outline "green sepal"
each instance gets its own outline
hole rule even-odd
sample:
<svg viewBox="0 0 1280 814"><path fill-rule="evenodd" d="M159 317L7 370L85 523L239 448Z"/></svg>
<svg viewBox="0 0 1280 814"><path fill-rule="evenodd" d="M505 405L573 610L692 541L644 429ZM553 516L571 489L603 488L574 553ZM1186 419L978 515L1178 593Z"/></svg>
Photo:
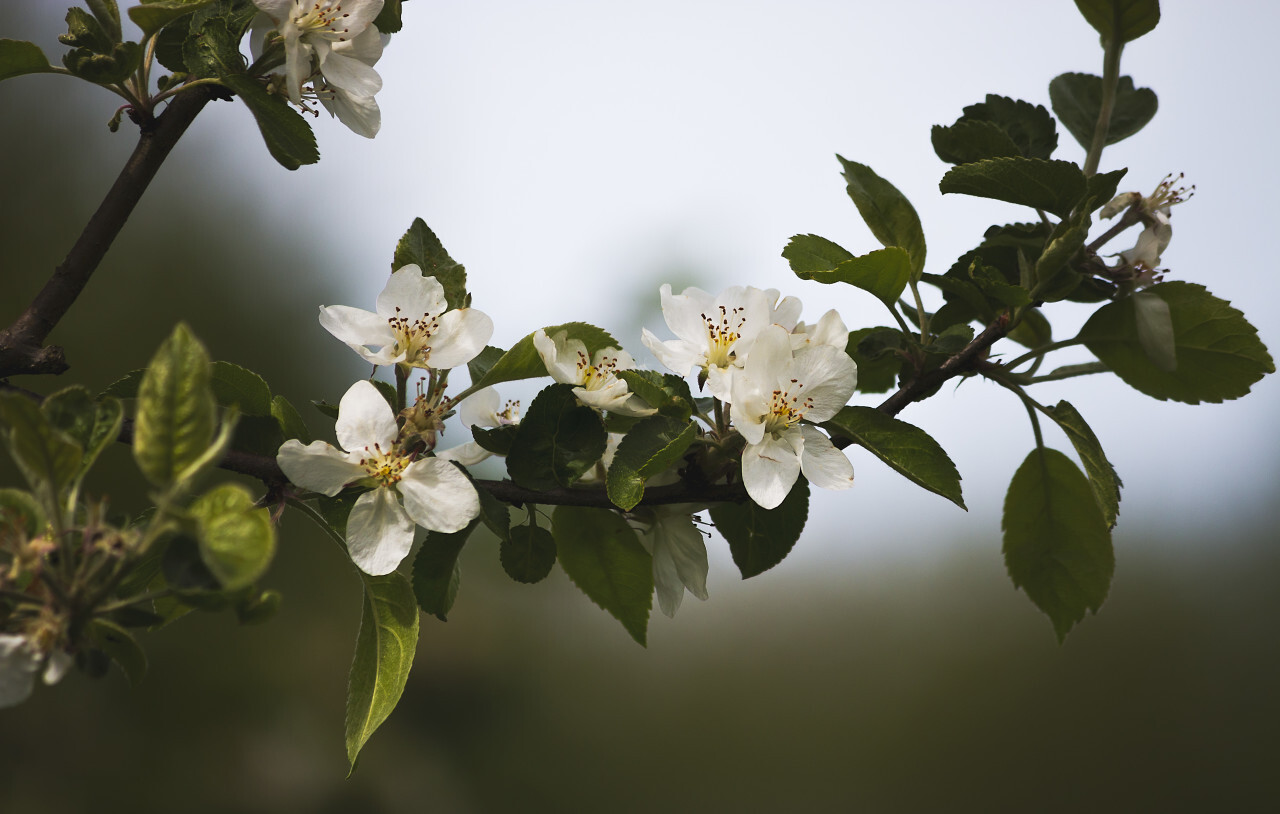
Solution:
<svg viewBox="0 0 1280 814"><path fill-rule="evenodd" d="M533 342L533 332L523 338L497 360L487 372L477 381L473 379L472 390L504 382L546 376L547 370ZM568 338L582 341L589 356L604 348L621 348L620 344L606 331L587 323L574 322L543 328L547 336L553 338L561 331L567 332Z"/></svg>
<svg viewBox="0 0 1280 814"><path fill-rule="evenodd" d="M415 596L409 581L399 573L393 572L384 576L371 576L361 573L364 586L363 609L349 681L345 728L345 740L350 769L354 773L359 753L369 738L393 711L403 693L414 658L419 635L420 620Z"/></svg>
<svg viewBox="0 0 1280 814"><path fill-rule="evenodd" d="M1078 411L1068 402L1064 400L1051 408L1043 409L1044 413L1058 424L1074 447L1083 465L1108 528L1113 528L1117 522L1122 483L1105 454L1098 439Z"/></svg>
<svg viewBox="0 0 1280 814"><path fill-rule="evenodd" d="M531 525L522 525L510 528L509 536L501 541L499 551L501 564L504 570L514 581L526 584L535 584L548 576L557 560L556 542L551 532L544 528Z"/></svg>
<svg viewBox="0 0 1280 814"><path fill-rule="evenodd" d="M1214 297L1203 286L1179 281L1162 283L1148 288L1143 294L1157 296L1167 302L1174 335L1175 370L1164 370L1150 358L1139 333L1137 307L1132 296L1103 305L1086 323L1078 335L1092 353L1127 384L1154 398L1196 404L1202 401L1216 403L1245 395L1262 376L1275 371L1274 363L1253 326L1229 302Z"/></svg>
<svg viewBox="0 0 1280 814"><path fill-rule="evenodd" d="M807 521L809 498L808 481L800 475L785 499L774 509L764 509L750 500L743 504L718 503L710 508L709 514L719 533L728 542L733 559L744 579L754 577L780 563L790 552L799 538Z"/></svg>
<svg viewBox="0 0 1280 814"><path fill-rule="evenodd" d="M924 268L926 253L925 239L918 215L906 197L889 182L878 175L868 166L847 160L836 155L842 165L848 193L875 237L886 247L898 247L906 251L910 258L913 279L918 279Z"/></svg>
<svg viewBox="0 0 1280 814"><path fill-rule="evenodd" d="M966 509L962 495L961 478L953 462L937 442L921 429L869 407L857 406L846 406L830 420L821 425L834 435L842 436L865 448L892 468L916 484L951 501L961 508Z"/></svg>
<svg viewBox="0 0 1280 814"><path fill-rule="evenodd" d="M1099 76L1080 73L1065 73L1054 78L1049 84L1049 94L1054 111L1063 125L1086 150L1090 148L1101 108L1103 81ZM1158 96L1148 88L1135 88L1132 76L1120 76L1117 86L1105 144L1114 144L1136 134L1152 120L1158 109Z"/></svg>
<svg viewBox="0 0 1280 814"><path fill-rule="evenodd" d="M151 360L139 388L133 447L134 458L143 474L156 486L167 486L208 450L214 438L216 405L211 386L211 371L207 352L185 324L180 323Z"/></svg>
<svg viewBox="0 0 1280 814"><path fill-rule="evenodd" d="M579 404L570 384L555 384L547 387L535 397L517 429L516 440L507 456L507 469L513 481L522 487L538 490L548 490L573 484L600 459L605 450L607 441L606 432L597 411Z"/></svg>
<svg viewBox="0 0 1280 814"><path fill-rule="evenodd" d="M1065 219L1086 193L1086 179L1079 166L1067 161L1011 157L989 159L954 167L945 174L938 187L944 194L955 193L994 199L1044 210Z"/></svg>
<svg viewBox="0 0 1280 814"><path fill-rule="evenodd" d="M462 530L452 533L428 531L425 539L414 559L412 567L412 589L419 608L445 622L460 588L460 567L457 559L479 521L474 521Z"/></svg>
<svg viewBox="0 0 1280 814"><path fill-rule="evenodd" d="M1155 28L1160 18L1159 0L1075 0L1078 9L1090 25L1099 32L1104 43L1113 39L1125 43L1137 39Z"/></svg>
<svg viewBox="0 0 1280 814"><path fill-rule="evenodd" d="M596 604L619 620L635 641L645 646L654 585L651 557L637 538L636 533L621 516L609 510L583 507L558 506L552 514L552 531L561 567L573 583Z"/></svg>
<svg viewBox="0 0 1280 814"><path fill-rule="evenodd" d="M612 503L625 511L633 509L643 498L645 481L667 470L679 462L698 433L698 425L689 421L659 414L642 419L628 432L619 444L607 472L606 480L607 492Z"/></svg>
<svg viewBox="0 0 1280 814"><path fill-rule="evenodd" d="M1003 551L1007 571L1015 586L1025 591L1034 604L1050 617L1060 642L1088 610L1096 613L1107 596L1115 565L1110 530L1090 482L1067 456L1051 448L1037 448L1028 455L1013 477L1005 501L1002 524L1004 531Z"/></svg>
<svg viewBox="0 0 1280 814"><path fill-rule="evenodd" d="M53 67L39 47L32 42L7 39L0 39L0 80L28 74L53 72Z"/></svg>
<svg viewBox="0 0 1280 814"><path fill-rule="evenodd" d="M436 278L443 288L449 310L464 307L466 295L466 274L464 266L453 260L437 237L422 218L416 218L396 246L392 264L392 272L410 264L418 265L424 276Z"/></svg>
<svg viewBox="0 0 1280 814"><path fill-rule="evenodd" d="M267 508L255 508L253 495L241 484L223 483L198 496L188 509L195 522L201 559L225 591L236 591L252 585L266 572L274 555L276 543L274 526Z"/></svg>
<svg viewBox="0 0 1280 814"><path fill-rule="evenodd" d="M123 627L103 617L96 617L89 622L87 633L90 641L120 667L128 679L131 686L137 687L141 682L147 670L147 660L144 652L132 634Z"/></svg>

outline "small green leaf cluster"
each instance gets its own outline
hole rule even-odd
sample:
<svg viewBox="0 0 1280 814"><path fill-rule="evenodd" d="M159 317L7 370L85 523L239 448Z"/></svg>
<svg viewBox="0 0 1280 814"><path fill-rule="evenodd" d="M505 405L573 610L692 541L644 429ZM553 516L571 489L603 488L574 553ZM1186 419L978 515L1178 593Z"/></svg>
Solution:
<svg viewBox="0 0 1280 814"><path fill-rule="evenodd" d="M0 393L0 431L8 451L27 481L28 489L0 488L0 632L25 637L36 654L53 662L70 657L89 675L101 675L112 660L136 683L145 669L146 658L131 629L157 628L190 611L232 608L243 622L265 620L280 600L277 594L256 588L275 554L275 530L268 513L242 484L226 483L204 486L210 472L230 452L241 415L233 404L243 399L251 409L261 408L228 383L243 380L238 368L211 366L206 351L185 326L179 324L145 370L96 397L77 385L37 401L20 392ZM136 465L152 487L156 508L133 520L111 516L106 501L85 495L84 480L107 445L130 439ZM133 420L126 418L121 396L137 400Z"/></svg>

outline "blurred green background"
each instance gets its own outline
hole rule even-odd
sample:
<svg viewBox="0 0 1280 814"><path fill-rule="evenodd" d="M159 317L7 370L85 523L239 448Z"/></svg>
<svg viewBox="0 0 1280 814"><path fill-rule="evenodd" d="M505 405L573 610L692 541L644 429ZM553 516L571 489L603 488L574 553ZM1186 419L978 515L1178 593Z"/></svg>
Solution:
<svg viewBox="0 0 1280 814"><path fill-rule="evenodd" d="M718 538L712 540L711 602L687 599L675 622L655 613L645 651L556 572L536 587L514 585L501 573L494 545L477 538L463 555L463 589L448 624L425 617L417 662L400 708L370 742L350 780L341 741L346 676L360 611L360 587L348 561L296 516L284 517L281 550L266 584L286 595L280 615L264 626L239 628L230 614L195 615L144 639L152 665L144 685L132 689L117 671L97 682L75 674L16 709L0 711L0 810L8 814L79 812L719 811L1254 811L1274 807L1280 672L1280 567L1270 506L1208 532L1153 540L1122 515L1117 572L1108 603L1058 647L1048 622L1007 582L995 527L965 524L980 539L949 541L927 556L893 554L909 530L887 532L837 561L797 558L747 583L739 580ZM367 369L314 325L317 304L349 301L325 257L341 232L331 217L256 204L254 184L228 170L221 131L201 119L164 169L89 288L51 339L66 346L74 369L59 380L19 382L46 393L73 381L96 389L144 363L179 318L189 322L215 356L256 370L296 404L337 396ZM0 320L7 325L59 261L133 146L132 132L107 133L110 100L56 77L33 77L0 85L0 153L8 158L0 202ZM143 504L143 493L122 446L92 485L127 510ZM236 118L245 150L262 151L245 117ZM839 548L810 532L798 548ZM328 433L327 420L307 411L313 430ZM0 482L16 481L6 460Z"/></svg>

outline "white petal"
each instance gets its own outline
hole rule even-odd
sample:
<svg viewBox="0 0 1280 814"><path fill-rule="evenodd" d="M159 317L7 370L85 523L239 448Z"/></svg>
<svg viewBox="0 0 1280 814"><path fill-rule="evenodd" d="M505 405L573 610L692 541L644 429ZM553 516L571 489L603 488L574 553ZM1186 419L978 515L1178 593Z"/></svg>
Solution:
<svg viewBox="0 0 1280 814"><path fill-rule="evenodd" d="M728 404L732 404L734 400L734 384L735 378L741 375L741 369L732 365L725 367L708 367L706 384L708 392L716 398Z"/></svg>
<svg viewBox="0 0 1280 814"><path fill-rule="evenodd" d="M715 298L707 292L695 287L686 288L680 295L673 295L669 284L664 284L660 289L660 301L664 319L668 326L677 337L699 347L706 348L708 341L708 334L703 315L717 310Z"/></svg>
<svg viewBox="0 0 1280 814"><path fill-rule="evenodd" d="M669 547L655 537L652 540L652 550L653 576L659 607L664 615L673 619L681 603L685 592L685 585L680 579L676 564Z"/></svg>
<svg viewBox="0 0 1280 814"><path fill-rule="evenodd" d="M493 454L474 442L468 442L449 449L436 452L436 458L447 461L454 461L464 466L473 466L490 457Z"/></svg>
<svg viewBox="0 0 1280 814"><path fill-rule="evenodd" d="M680 584L701 600L707 600L706 580L708 571L708 558L704 537L695 526L688 506L676 507L658 507L656 523L653 528L654 540L655 569L659 550L664 551L671 561L679 577Z"/></svg>
<svg viewBox="0 0 1280 814"><path fill-rule="evenodd" d="M857 378L857 364L841 349L837 349L829 345L819 345L797 355L784 377L797 379L805 386L800 394L812 402L812 406L805 412L805 418L816 423L828 420L847 404L856 388Z"/></svg>
<svg viewBox="0 0 1280 814"><path fill-rule="evenodd" d="M252 0L255 6L274 20L274 21L279 22L288 18L294 10L295 0Z"/></svg>
<svg viewBox="0 0 1280 814"><path fill-rule="evenodd" d="M480 508L478 495L472 483L452 464L437 457L417 460L406 468L398 487L404 498L406 510L416 523L430 530L449 533L461 530L479 514Z"/></svg>
<svg viewBox="0 0 1280 814"><path fill-rule="evenodd" d="M283 444L277 453L277 464L293 484L333 497L348 484L365 477L365 469L349 460L347 455L323 441L315 441L305 446L295 439L290 439Z"/></svg>
<svg viewBox="0 0 1280 814"><path fill-rule="evenodd" d="M843 452L835 447L827 436L813 426L802 425L804 444L801 456L801 470L807 480L816 486L827 489L838 490L850 488L855 484L852 464Z"/></svg>
<svg viewBox="0 0 1280 814"><path fill-rule="evenodd" d="M747 445L742 454L742 470L743 482L750 497L763 509L771 509L780 505L790 492L801 469L799 450L795 449L795 445L802 445L801 434L796 427L783 433L781 439L767 434L761 443Z"/></svg>
<svg viewBox="0 0 1280 814"><path fill-rule="evenodd" d="M664 341L660 340L647 329L642 329L642 342L654 355L663 366L681 376L686 375L694 366L701 367L706 362L706 353L690 342L681 339Z"/></svg>
<svg viewBox="0 0 1280 814"><path fill-rule="evenodd" d="M496 389L491 386L477 391L464 400L459 410L459 417L463 425L469 427L478 426L487 428L501 426L501 421L497 414L501 404L500 397Z"/></svg>
<svg viewBox="0 0 1280 814"><path fill-rule="evenodd" d="M18 705L30 696L34 688L35 671L38 667L38 659L29 647L24 636L13 634L0 634L0 708Z"/></svg>
<svg viewBox="0 0 1280 814"><path fill-rule="evenodd" d="M330 52L360 60L365 64L371 66L375 65L380 59L383 53L385 45L384 36L379 33L376 27L369 26L358 36L349 40L334 43ZM389 41L389 34L385 37Z"/></svg>
<svg viewBox="0 0 1280 814"><path fill-rule="evenodd" d="M381 77L374 68L362 61L336 50L331 49L321 64L321 72L327 84L357 96L372 97L382 89Z"/></svg>
<svg viewBox="0 0 1280 814"><path fill-rule="evenodd" d="M789 332L780 326L770 324L759 332L744 363L744 373L747 378L760 386L772 389L776 382L783 378L786 367L791 363L792 355Z"/></svg>
<svg viewBox="0 0 1280 814"><path fill-rule="evenodd" d="M493 333L493 323L490 317L482 312L471 308L462 308L446 312L439 319L439 327L432 337L430 352L426 360L429 367L439 370L446 370L466 364L473 359L483 350Z"/></svg>
<svg viewBox="0 0 1280 814"><path fill-rule="evenodd" d="M836 310L832 309L824 314L816 325L802 333L797 330L797 335L801 340L800 345L807 349L822 345L828 345L844 352L847 345L849 332Z"/></svg>
<svg viewBox="0 0 1280 814"><path fill-rule="evenodd" d="M319 322L326 330L357 352L361 357L374 364L391 364L404 358L403 351L397 356L391 353L395 342L395 336L385 318L374 313L349 306L320 306ZM373 353L365 347L371 346L381 349Z"/></svg>
<svg viewBox="0 0 1280 814"><path fill-rule="evenodd" d="M420 319L428 320L443 313L447 307L443 287L435 277L426 277L416 264L408 264L395 271L377 298L375 311L385 319L398 316L407 318L411 322Z"/></svg>
<svg viewBox="0 0 1280 814"><path fill-rule="evenodd" d="M46 685L53 685L61 681L74 663L74 658L69 654L61 650L50 653L43 675L43 680Z"/></svg>
<svg viewBox="0 0 1280 814"><path fill-rule="evenodd" d="M368 138L374 138L380 130L380 110L375 99L371 96L356 96L341 90L333 89L331 94L320 93L320 101L330 113L336 115L340 122L358 135Z"/></svg>
<svg viewBox="0 0 1280 814"><path fill-rule="evenodd" d="M399 502L393 489L381 487L364 494L356 502L347 520L347 544L351 558L362 571L373 576L384 575L394 571L411 549L414 535L414 524Z"/></svg>
<svg viewBox="0 0 1280 814"><path fill-rule="evenodd" d="M286 27L281 33L284 39L286 76L288 81L287 89L291 100L295 105L301 105L301 86L311 75L312 48L300 38L296 28Z"/></svg>
<svg viewBox="0 0 1280 814"><path fill-rule="evenodd" d="M534 344L547 369L549 375L557 382L577 385L582 384L585 378L585 371L578 368L578 363L582 357L586 357L586 346L579 340L568 338L567 331L558 332L555 337L549 337L540 328L533 336Z"/></svg>
<svg viewBox="0 0 1280 814"><path fill-rule="evenodd" d="M366 380L361 380L351 386L339 402L339 415L335 428L337 440L342 447L349 452L358 452L367 447L372 448L375 444L380 446L383 452L390 452L399 431L391 407L373 384Z"/></svg>

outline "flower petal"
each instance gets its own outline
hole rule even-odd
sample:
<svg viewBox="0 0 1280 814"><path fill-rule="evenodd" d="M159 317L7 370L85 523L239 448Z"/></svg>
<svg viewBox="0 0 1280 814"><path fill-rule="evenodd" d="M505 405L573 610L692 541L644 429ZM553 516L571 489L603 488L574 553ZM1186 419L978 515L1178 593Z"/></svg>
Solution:
<svg viewBox="0 0 1280 814"><path fill-rule="evenodd" d="M398 428L391 407L373 384L365 379L353 384L339 402L339 415L335 428L338 443L349 452L356 452L379 445L385 453L392 449L398 433Z"/></svg>
<svg viewBox="0 0 1280 814"><path fill-rule="evenodd" d="M374 68L362 61L335 49L330 49L321 64L321 72L327 84L356 96L373 97L382 87L382 79Z"/></svg>
<svg viewBox="0 0 1280 814"><path fill-rule="evenodd" d="M385 319L400 316L412 321L419 319L429 320L444 312L447 307L443 287L435 277L424 276L419 266L415 264L407 264L394 272L376 301L376 312Z"/></svg>
<svg viewBox="0 0 1280 814"><path fill-rule="evenodd" d="M844 453L835 447L827 436L815 427L803 424L801 428L804 440L804 445L800 460L802 473L809 482L821 488L836 490L851 488L854 484L854 476L852 464Z"/></svg>
<svg viewBox="0 0 1280 814"><path fill-rule="evenodd" d="M397 356L392 353L396 339L385 317L365 310L343 305L320 306L319 320L322 327L358 353L362 358L376 365L391 364L404 359L403 351ZM381 348L376 352L368 350L366 346Z"/></svg>
<svg viewBox="0 0 1280 814"><path fill-rule="evenodd" d="M494 328L491 318L483 312L468 307L448 311L438 318L439 328L432 336L430 350L425 362L433 369L446 370L466 364L476 357L484 348L492 336Z"/></svg>
<svg viewBox="0 0 1280 814"><path fill-rule="evenodd" d="M34 688L35 673L38 668L38 658L28 645L26 637L15 634L0 634L0 708L18 705L30 696Z"/></svg>
<svg viewBox="0 0 1280 814"><path fill-rule="evenodd" d="M347 455L324 441L315 441L305 446L295 439L290 439L281 446L277 455L277 464L293 484L333 497L348 484L365 477L364 468L349 460Z"/></svg>
<svg viewBox="0 0 1280 814"><path fill-rule="evenodd" d="M478 495L470 480L451 463L438 457L417 460L405 469L398 487L404 498L406 510L416 523L430 530L451 533L466 527L479 514L480 508Z"/></svg>
<svg viewBox="0 0 1280 814"><path fill-rule="evenodd" d="M500 397L495 387L489 386L477 391L464 400L459 410L459 418L463 425L468 427L477 426L486 428L501 426L501 420L497 414L501 405Z"/></svg>
<svg viewBox="0 0 1280 814"><path fill-rule="evenodd" d="M642 329L642 342L654 355L663 366L679 375L684 376L695 366L700 367L706 363L706 353L690 342L682 339L663 341L647 329Z"/></svg>
<svg viewBox="0 0 1280 814"><path fill-rule="evenodd" d="M857 364L841 349L837 349L829 345L818 345L797 354L783 376L787 379L795 378L805 386L802 392L811 404L804 417L810 421L817 422L828 420L847 404L856 388L857 380Z"/></svg>
<svg viewBox="0 0 1280 814"><path fill-rule="evenodd" d="M356 96L339 89L333 89L331 94L321 93L318 98L328 111L337 117L339 121L355 133L366 138L374 138L380 130L380 109L375 99L371 96Z"/></svg>
<svg viewBox="0 0 1280 814"><path fill-rule="evenodd" d="M414 535L414 524L399 502L393 489L380 487L362 495L352 509L347 522L347 544L351 558L362 571L373 576L384 575L394 571L411 549Z"/></svg>
<svg viewBox="0 0 1280 814"><path fill-rule="evenodd" d="M472 466L490 457L493 454L475 442L467 442L460 445L434 453L438 459L456 462L464 466Z"/></svg>
<svg viewBox="0 0 1280 814"><path fill-rule="evenodd" d="M742 472L743 482L750 497L764 509L776 508L788 495L801 470L800 451L794 447L804 445L799 428L790 428L778 437L766 434L760 444L748 444L742 453Z"/></svg>

